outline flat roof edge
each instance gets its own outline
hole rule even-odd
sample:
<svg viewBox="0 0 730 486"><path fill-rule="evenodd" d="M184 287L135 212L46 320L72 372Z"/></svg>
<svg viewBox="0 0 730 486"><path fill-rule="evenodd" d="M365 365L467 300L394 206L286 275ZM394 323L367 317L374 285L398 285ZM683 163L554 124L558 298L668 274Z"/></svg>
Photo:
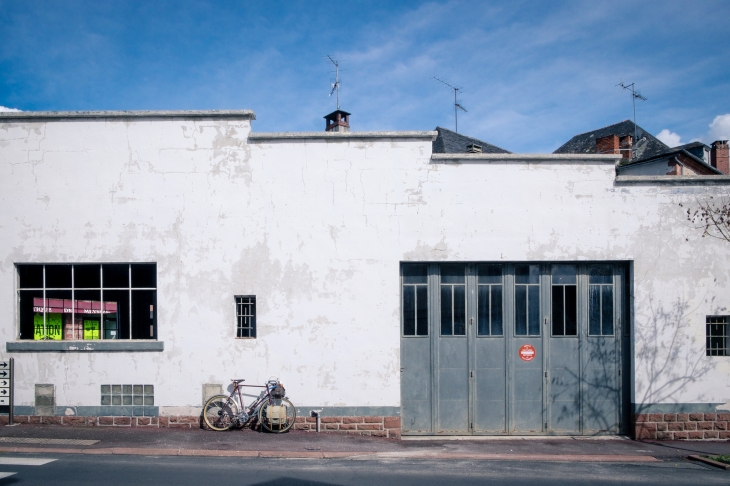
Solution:
<svg viewBox="0 0 730 486"><path fill-rule="evenodd" d="M615 180L616 184L637 184L648 185L655 184L678 185L692 185L705 184L730 185L730 175L698 175L688 176L690 175L680 176L665 175L655 176L640 176L618 175Z"/></svg>
<svg viewBox="0 0 730 486"><path fill-rule="evenodd" d="M56 121L70 119L146 119L175 118L190 119L211 118L255 120L256 116L253 110L130 110L128 111L31 111L9 112L0 112L0 122L9 121Z"/></svg>
<svg viewBox="0 0 730 486"><path fill-rule="evenodd" d="M248 141L255 142L292 141L320 140L335 141L393 139L409 139L433 141L437 136L437 131L378 131L376 132L251 132L248 136Z"/></svg>
<svg viewBox="0 0 730 486"><path fill-rule="evenodd" d="M509 154L462 153L456 154L438 154L432 154L431 159L436 162L440 161L447 162L497 162L501 161L520 162L565 162L576 161L600 163L615 164L623 156L615 154L517 154L513 153Z"/></svg>

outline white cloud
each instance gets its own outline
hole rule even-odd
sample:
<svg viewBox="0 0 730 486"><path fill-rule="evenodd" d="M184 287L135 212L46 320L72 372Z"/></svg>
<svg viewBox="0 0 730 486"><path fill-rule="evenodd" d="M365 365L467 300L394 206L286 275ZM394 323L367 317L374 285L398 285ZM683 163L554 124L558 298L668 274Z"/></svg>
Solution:
<svg viewBox="0 0 730 486"><path fill-rule="evenodd" d="M680 135L677 134L667 129L663 129L657 134L656 138L657 138L668 146L671 147L675 147L683 144L680 142Z"/></svg>
<svg viewBox="0 0 730 486"><path fill-rule="evenodd" d="M710 125L709 124L710 129L708 134L710 142L718 140L726 140L730 139L730 114L725 114L716 116Z"/></svg>
<svg viewBox="0 0 730 486"><path fill-rule="evenodd" d="M20 112L21 110L14 108L10 108L2 106L0 106L0 112Z"/></svg>

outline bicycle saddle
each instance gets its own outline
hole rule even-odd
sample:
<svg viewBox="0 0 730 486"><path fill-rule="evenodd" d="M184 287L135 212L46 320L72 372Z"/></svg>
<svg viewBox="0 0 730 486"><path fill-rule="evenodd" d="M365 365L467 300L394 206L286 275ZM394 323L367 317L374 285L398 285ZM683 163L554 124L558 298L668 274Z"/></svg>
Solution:
<svg viewBox="0 0 730 486"><path fill-rule="evenodd" d="M241 382L245 381L245 379L231 379L232 382Z"/></svg>

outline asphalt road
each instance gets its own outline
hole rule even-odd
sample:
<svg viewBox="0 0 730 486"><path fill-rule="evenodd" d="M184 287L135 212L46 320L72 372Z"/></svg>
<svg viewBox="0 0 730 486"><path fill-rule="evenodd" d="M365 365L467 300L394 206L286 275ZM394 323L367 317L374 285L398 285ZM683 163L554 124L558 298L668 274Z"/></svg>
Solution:
<svg viewBox="0 0 730 486"><path fill-rule="evenodd" d="M253 459L208 457L100 456L45 454L7 454L0 456L0 471L14 474L0 480L0 485L102 485L106 486L127 485L232 485L283 486L382 485L395 484L399 486L459 484L532 485L610 484L663 485L730 485L730 472L681 460L649 464L469 461L380 460Z"/></svg>

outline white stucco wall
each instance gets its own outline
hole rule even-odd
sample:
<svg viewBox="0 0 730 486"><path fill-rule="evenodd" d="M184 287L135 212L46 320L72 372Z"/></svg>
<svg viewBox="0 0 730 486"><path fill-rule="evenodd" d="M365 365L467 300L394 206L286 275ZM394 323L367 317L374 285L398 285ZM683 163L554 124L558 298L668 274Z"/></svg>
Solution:
<svg viewBox="0 0 730 486"><path fill-rule="evenodd" d="M203 383L225 383L240 376L255 384L277 375L296 404L332 406L399 406L399 261L633 260L635 324L634 346L635 380L634 401L642 403L730 402L730 358L705 358L705 315L728 313L730 243L704 238L687 223L681 206L709 193L729 193L725 185L616 185L613 159L584 161L549 157L525 160L470 160L466 163L432 159L429 139L247 140L251 123L246 120L163 119L42 121L0 123L0 342L16 338L15 262L158 262L158 338L165 343L164 353L16 353L17 405L32 405L34 383L55 383L57 405L98 405L101 383L154 383L156 404L165 407L198 407ZM235 340L234 294L256 294L258 310L258 339Z"/></svg>

